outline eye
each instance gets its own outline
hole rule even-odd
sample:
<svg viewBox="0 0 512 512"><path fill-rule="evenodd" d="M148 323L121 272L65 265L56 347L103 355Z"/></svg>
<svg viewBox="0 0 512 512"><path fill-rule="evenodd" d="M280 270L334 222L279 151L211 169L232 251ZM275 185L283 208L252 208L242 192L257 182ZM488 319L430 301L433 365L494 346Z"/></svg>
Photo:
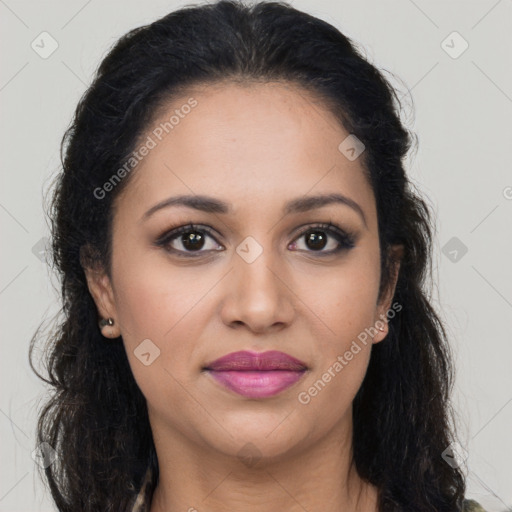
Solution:
<svg viewBox="0 0 512 512"><path fill-rule="evenodd" d="M355 245L355 236L344 231L332 223L325 223L311 226L301 232L296 240L298 240L305 236L305 252L317 252L323 255L331 255L346 250L352 249ZM297 249L298 243L295 241L290 245ZM329 250L322 250L330 245L331 247ZM328 239L331 238L330 244Z"/></svg>
<svg viewBox="0 0 512 512"><path fill-rule="evenodd" d="M155 243L166 250L179 256L192 257L197 257L193 253L195 252L200 254L211 251L217 251L222 249L214 244L205 250L200 250L205 247L207 238L210 238L216 242L211 230L207 228L192 224L189 224L184 226L174 229L165 233L158 238ZM174 243L178 247L173 246Z"/></svg>

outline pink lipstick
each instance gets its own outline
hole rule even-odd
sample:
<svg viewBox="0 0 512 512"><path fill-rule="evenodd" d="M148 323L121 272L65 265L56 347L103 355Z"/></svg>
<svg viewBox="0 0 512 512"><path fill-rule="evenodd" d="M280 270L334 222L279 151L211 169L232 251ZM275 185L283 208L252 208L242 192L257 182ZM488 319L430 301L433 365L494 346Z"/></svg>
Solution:
<svg viewBox="0 0 512 512"><path fill-rule="evenodd" d="M277 394L291 386L300 379L308 368L303 362L289 355L279 351L269 351L261 353L246 351L240 351L231 353L207 364L204 368L215 380L227 388L243 396L250 398L266 398Z"/></svg>

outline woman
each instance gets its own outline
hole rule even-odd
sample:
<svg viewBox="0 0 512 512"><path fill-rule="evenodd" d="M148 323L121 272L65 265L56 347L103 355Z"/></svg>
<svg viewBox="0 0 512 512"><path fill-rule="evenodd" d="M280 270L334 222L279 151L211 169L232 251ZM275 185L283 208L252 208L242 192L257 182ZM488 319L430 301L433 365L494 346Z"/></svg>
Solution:
<svg viewBox="0 0 512 512"><path fill-rule="evenodd" d="M183 8L124 36L104 59L63 140L63 167L52 201L53 253L61 277L64 317L49 345L48 380L55 390L38 423L39 442L49 444L59 457L44 471L59 511L300 511L440 511L479 510L477 503L464 501L465 479L451 448L456 434L450 430L452 366L444 329L427 296L432 227L428 207L407 181L402 161L411 145L411 136L399 120L396 93L380 72L362 57L353 43L332 26L282 3L241 4L225 0L214 4Z"/></svg>

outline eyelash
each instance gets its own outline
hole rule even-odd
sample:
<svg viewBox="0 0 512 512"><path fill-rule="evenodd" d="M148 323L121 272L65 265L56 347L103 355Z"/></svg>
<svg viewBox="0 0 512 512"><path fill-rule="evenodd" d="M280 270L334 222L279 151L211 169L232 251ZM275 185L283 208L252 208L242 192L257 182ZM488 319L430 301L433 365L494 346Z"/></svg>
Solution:
<svg viewBox="0 0 512 512"><path fill-rule="evenodd" d="M155 245L163 248L168 252L184 258L196 258L201 257L201 253L210 252L201 250L197 251L183 251L174 249L169 247L170 243L176 238L185 233L196 232L208 235L218 243L211 229L205 226L197 224L190 223L180 227L166 231L156 239ZM294 241L311 232L324 230L336 239L341 246L331 251L315 251L311 250L306 252L317 253L320 257L325 256L333 255L345 250L349 250L355 247L355 235L349 232L344 231L334 224L330 223L321 223L312 225L301 231L296 237Z"/></svg>

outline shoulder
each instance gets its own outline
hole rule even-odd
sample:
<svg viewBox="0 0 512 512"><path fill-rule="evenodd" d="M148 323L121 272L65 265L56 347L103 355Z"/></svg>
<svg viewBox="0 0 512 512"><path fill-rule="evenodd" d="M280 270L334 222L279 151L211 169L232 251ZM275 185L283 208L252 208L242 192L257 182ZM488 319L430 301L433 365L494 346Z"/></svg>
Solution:
<svg viewBox="0 0 512 512"><path fill-rule="evenodd" d="M463 512L486 512L484 508L477 502L473 500L469 499L465 499L463 503Z"/></svg>

